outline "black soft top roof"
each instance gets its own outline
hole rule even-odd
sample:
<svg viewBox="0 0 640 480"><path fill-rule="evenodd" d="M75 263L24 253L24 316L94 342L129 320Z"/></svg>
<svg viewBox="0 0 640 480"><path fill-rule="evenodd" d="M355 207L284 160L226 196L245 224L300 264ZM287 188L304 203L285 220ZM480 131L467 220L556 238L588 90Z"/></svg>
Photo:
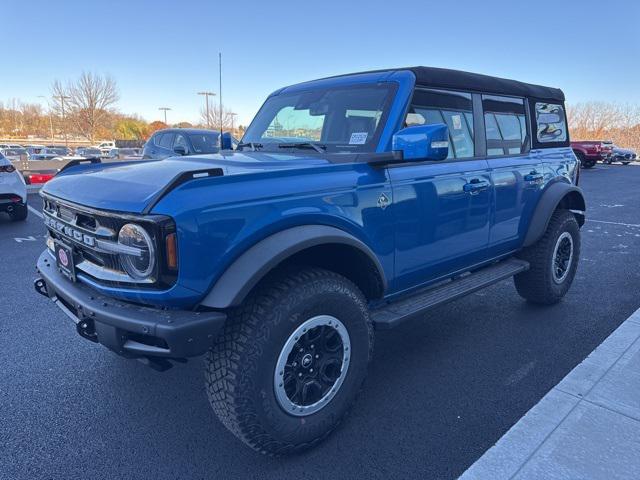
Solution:
<svg viewBox="0 0 640 480"><path fill-rule="evenodd" d="M565 100L564 93L560 89L525 83L518 81L463 71L440 68L419 66L405 69L410 70L416 75L417 83L436 87L456 89L474 90L483 92L536 98L561 102Z"/></svg>

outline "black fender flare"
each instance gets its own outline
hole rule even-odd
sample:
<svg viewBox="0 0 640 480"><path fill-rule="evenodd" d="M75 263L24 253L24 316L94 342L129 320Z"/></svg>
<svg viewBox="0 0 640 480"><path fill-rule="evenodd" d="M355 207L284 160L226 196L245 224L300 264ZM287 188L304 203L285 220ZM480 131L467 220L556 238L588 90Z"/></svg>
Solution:
<svg viewBox="0 0 640 480"><path fill-rule="evenodd" d="M540 239L546 230L551 217L554 212L564 199L567 208L578 215L578 220L581 227L584 223L584 214L586 207L584 196L581 189L574 185L563 182L556 182L548 187L543 193L533 214L525 238L523 246L526 247L531 245Z"/></svg>
<svg viewBox="0 0 640 480"><path fill-rule="evenodd" d="M271 235L253 245L237 258L224 272L200 304L202 306L222 309L239 305L258 282L274 268L289 257L308 248L325 244L342 244L356 248L366 255L376 267L384 288L386 290L386 280L382 266L374 252L363 242L343 230L334 227L322 225L304 225L286 229Z"/></svg>

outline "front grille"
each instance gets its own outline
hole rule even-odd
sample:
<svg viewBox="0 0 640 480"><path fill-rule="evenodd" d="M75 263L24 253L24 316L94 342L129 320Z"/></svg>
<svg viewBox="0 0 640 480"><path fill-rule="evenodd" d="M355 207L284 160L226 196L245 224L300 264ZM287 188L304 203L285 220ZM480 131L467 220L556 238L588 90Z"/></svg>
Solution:
<svg viewBox="0 0 640 480"><path fill-rule="evenodd" d="M72 245L74 256L75 267L80 272L99 282L107 284L136 284L140 283L130 278L122 268L117 254L105 251L99 247L100 242L108 242L112 244L117 242L117 233L123 221L113 217L106 213L82 208L70 205L57 200L45 197L44 208L45 222L51 236L56 239ZM154 283L152 278L141 283Z"/></svg>
<svg viewBox="0 0 640 480"><path fill-rule="evenodd" d="M124 224L132 222L142 225L150 235L160 258L164 258L164 239L167 234L175 232L175 224L169 217L158 215L149 215L143 216L132 214L104 211L81 206L43 194L45 223L52 237L73 247L75 268L78 272L91 278L97 282L106 285L128 286L138 288L155 288L168 286L174 284L177 278L177 271L170 271L158 261L155 272L148 279L136 280L130 277L123 269L118 255L118 233Z"/></svg>

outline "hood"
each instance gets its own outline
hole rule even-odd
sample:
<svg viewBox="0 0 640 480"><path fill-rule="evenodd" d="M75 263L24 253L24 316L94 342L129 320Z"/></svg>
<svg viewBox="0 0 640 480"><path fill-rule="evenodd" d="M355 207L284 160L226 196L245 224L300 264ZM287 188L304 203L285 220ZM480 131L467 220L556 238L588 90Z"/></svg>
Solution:
<svg viewBox="0 0 640 480"><path fill-rule="evenodd" d="M214 168L221 168L224 176L259 173L268 171L307 168L327 164L327 160L317 156L311 156L255 152L232 152L228 153L188 157L174 157L162 160L81 165L75 166L63 171L47 183L42 189L43 193L84 206L99 209L123 212L141 213L160 191L176 177L186 172Z"/></svg>

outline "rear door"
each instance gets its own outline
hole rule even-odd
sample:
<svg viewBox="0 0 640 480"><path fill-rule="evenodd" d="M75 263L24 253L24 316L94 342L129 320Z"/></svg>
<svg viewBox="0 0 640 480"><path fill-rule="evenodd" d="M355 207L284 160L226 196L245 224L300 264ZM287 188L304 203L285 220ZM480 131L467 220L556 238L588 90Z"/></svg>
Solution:
<svg viewBox="0 0 640 480"><path fill-rule="evenodd" d="M476 156L474 109L473 95L463 92L417 88L405 121L408 126L412 125L446 123L449 127L450 139L449 157L443 161L431 161L398 164L389 168L393 192L393 208L396 221L395 291L400 291L423 285L443 276L473 265L485 259L489 236L489 226L492 189L489 168L486 159Z"/></svg>
<svg viewBox="0 0 640 480"><path fill-rule="evenodd" d="M520 247L524 238L529 221L539 199L544 182L544 170L540 156L531 151L531 129L526 100L521 98L491 95L482 95L482 108L485 127L487 160L490 168L492 181L494 188L494 203L489 244L489 256L498 256Z"/></svg>

